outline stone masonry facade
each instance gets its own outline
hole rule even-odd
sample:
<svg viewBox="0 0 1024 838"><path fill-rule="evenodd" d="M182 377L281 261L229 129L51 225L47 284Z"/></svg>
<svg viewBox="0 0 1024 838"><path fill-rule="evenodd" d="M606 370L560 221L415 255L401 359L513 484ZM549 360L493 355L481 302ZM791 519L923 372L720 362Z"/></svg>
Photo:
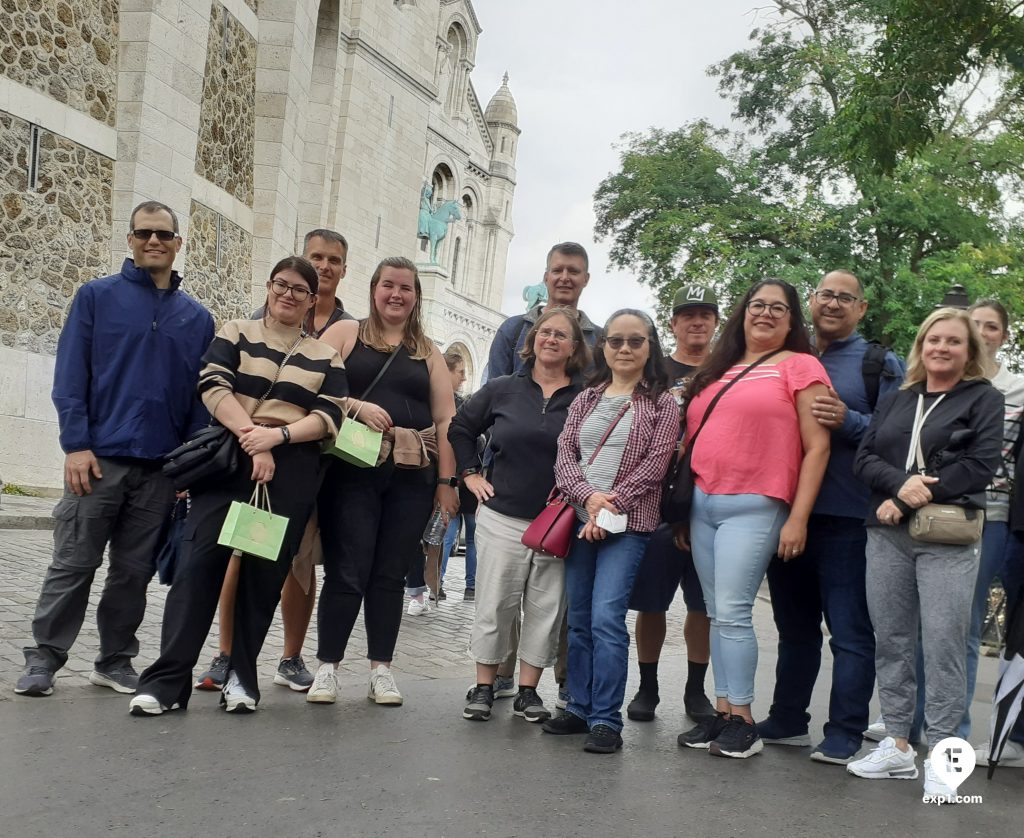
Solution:
<svg viewBox="0 0 1024 838"><path fill-rule="evenodd" d="M40 130L38 141L38 171L35 189L29 186L31 127L29 123L0 111L0 276L7 278L0 288L0 345L53 355L66 309L79 286L90 279L108 274L109 244L112 233L111 204L113 161L52 133Z"/></svg>
<svg viewBox="0 0 1024 838"><path fill-rule="evenodd" d="M184 271L184 289L209 309L218 327L227 320L247 318L251 312L250 293L252 282L252 236L244 230L203 205L192 201L189 222L189 240Z"/></svg>
<svg viewBox="0 0 1024 838"><path fill-rule="evenodd" d="M19 83L43 93L110 126L114 126L117 93L118 3L111 0L0 0L0 73Z"/></svg>
<svg viewBox="0 0 1024 838"><path fill-rule="evenodd" d="M196 172L252 208L254 196L253 176L255 136L256 41L219 2L213 2L200 119L200 130L196 156Z"/></svg>

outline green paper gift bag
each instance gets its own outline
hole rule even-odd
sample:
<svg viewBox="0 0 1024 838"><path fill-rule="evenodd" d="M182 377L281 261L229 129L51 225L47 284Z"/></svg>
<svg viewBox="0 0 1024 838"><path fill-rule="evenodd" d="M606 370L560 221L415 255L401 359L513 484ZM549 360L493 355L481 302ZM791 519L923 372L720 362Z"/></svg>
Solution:
<svg viewBox="0 0 1024 838"><path fill-rule="evenodd" d="M232 547L237 553L243 553L274 561L278 559L283 543L289 521L287 517L273 514L270 508L269 493L265 484L257 484L249 503L233 501L230 506L218 539L218 545Z"/></svg>
<svg viewBox="0 0 1024 838"><path fill-rule="evenodd" d="M361 467L372 467L376 466L382 443L383 434L354 419L345 416L334 444L328 452L353 465Z"/></svg>

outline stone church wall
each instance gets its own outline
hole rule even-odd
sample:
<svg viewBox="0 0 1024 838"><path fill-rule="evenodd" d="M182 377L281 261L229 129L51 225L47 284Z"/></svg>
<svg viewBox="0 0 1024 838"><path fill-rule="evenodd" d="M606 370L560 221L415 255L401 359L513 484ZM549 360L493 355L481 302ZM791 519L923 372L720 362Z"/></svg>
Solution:
<svg viewBox="0 0 1024 838"><path fill-rule="evenodd" d="M250 290L252 279L252 236L243 229L203 205L193 201L191 205L189 224L189 238L183 275L185 279L183 288L209 309L219 327L226 320L245 318L251 313ZM220 225L218 248L218 221Z"/></svg>
<svg viewBox="0 0 1024 838"><path fill-rule="evenodd" d="M110 126L115 124L117 74L118 2L111 0L0 0L0 73L19 83L45 94Z"/></svg>
<svg viewBox="0 0 1024 838"><path fill-rule="evenodd" d="M0 111L0 276L7 278L0 290L0 345L46 354L54 354L65 310L78 287L87 280L107 274L111 233L111 194L113 175L113 161L53 133L40 131L36 189L29 188L30 124Z"/></svg>
<svg viewBox="0 0 1024 838"><path fill-rule="evenodd" d="M255 129L256 41L236 19L215 1L212 7L200 118L200 130L196 155L196 172L250 207L254 206L253 179Z"/></svg>

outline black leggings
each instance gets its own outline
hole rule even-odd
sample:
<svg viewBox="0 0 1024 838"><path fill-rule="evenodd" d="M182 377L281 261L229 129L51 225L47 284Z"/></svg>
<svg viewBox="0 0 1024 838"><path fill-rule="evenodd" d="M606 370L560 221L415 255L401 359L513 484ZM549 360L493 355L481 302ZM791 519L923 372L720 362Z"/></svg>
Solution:
<svg viewBox="0 0 1024 838"><path fill-rule="evenodd" d="M393 657L404 606L404 581L414 557L423 555L418 544L433 508L436 479L435 467L413 470L395 468L391 460L376 468L362 469L340 461L331 465L319 497L319 520L324 556L324 582L320 595L318 614L318 659L323 662L341 662L359 611L363 606L369 659L389 663Z"/></svg>
<svg viewBox="0 0 1024 838"><path fill-rule="evenodd" d="M177 702L184 709L192 693L192 672L209 632L232 550L216 543L231 501L248 502L253 490L251 458L240 452L239 473L215 487L194 494L187 521L179 564L165 604L159 658L141 674L137 693L152 695L167 707ZM273 618L287 574L314 505L318 483L319 449L317 442L274 447L275 477L268 485L272 511L289 519L286 535L277 561L242 555L235 607L231 665L248 694L259 700L256 662Z"/></svg>

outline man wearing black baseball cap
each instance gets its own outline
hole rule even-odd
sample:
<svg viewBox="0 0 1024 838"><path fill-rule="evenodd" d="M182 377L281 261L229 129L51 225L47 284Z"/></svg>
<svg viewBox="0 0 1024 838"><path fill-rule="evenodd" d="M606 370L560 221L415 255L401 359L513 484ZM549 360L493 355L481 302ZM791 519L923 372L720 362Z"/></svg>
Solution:
<svg viewBox="0 0 1024 838"><path fill-rule="evenodd" d="M657 669L666 633L666 614L674 597L677 585L682 588L687 610L684 631L688 662L688 674L684 695L685 712L696 722L716 712L704 691L704 682L710 656L710 625L700 583L695 570L691 554L676 547L670 526L662 525L653 533L637 575L629 606L638 612L635 631L641 681L638 691L626 709L628 717L637 722L654 720L656 706L660 702ZM692 284L681 287L674 297L671 328L676 340L675 351L664 360L673 393L679 402L686 381L707 357L719 320L718 302L714 289L705 285Z"/></svg>

